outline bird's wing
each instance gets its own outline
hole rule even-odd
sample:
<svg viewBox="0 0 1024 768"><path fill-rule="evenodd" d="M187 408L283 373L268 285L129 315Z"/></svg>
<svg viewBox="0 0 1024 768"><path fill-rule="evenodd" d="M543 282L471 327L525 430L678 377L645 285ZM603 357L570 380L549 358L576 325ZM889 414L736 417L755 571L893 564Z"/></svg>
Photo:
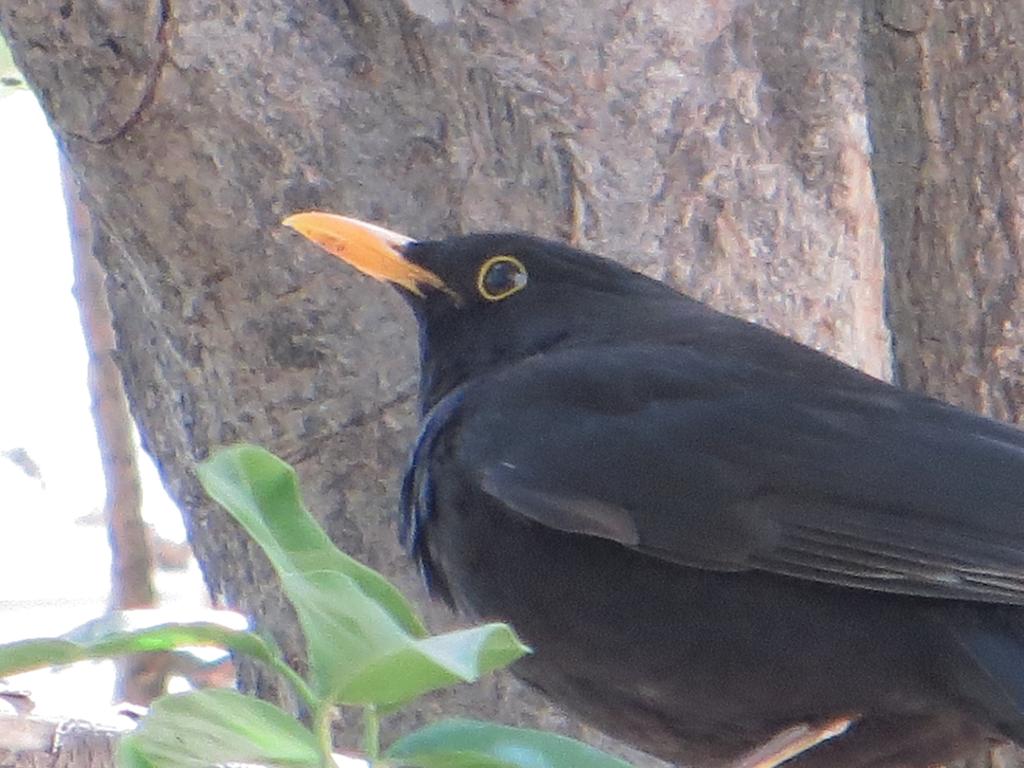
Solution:
<svg viewBox="0 0 1024 768"><path fill-rule="evenodd" d="M572 350L542 356L514 365L460 390L426 432L430 443L447 425L456 425L451 460L484 491L524 517L553 528L607 539L683 565L720 570L758 569L815 581L913 595L1024 605L1024 432L883 384L821 357L821 368L804 376L694 349L636 345ZM421 465L420 495L431 478Z"/></svg>

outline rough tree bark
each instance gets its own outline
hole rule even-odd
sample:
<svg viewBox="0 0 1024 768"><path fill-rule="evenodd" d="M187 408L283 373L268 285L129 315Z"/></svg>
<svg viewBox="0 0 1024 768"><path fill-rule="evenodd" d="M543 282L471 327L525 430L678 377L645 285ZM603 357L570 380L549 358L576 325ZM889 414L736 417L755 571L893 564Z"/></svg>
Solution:
<svg viewBox="0 0 1024 768"><path fill-rule="evenodd" d="M297 466L311 503L339 544L422 595L391 531L397 479L414 424L415 363L412 324L397 296L333 264L277 226L283 214L313 207L349 212L418 236L510 227L575 240L668 281L718 307L765 322L882 377L891 373L891 327L899 376L910 385L1016 420L1020 409L1020 221L1022 193L1020 137L1022 6L997 0L744 0L698 3L671 0L358 0L283 1L134 0L112 5L71 0L0 0L0 23L18 63L41 98L90 203L118 332L119 358L135 416L172 492L189 512L190 535L213 591L276 630L297 653L292 619L263 562L223 515L203 499L190 468L214 446L241 438L263 443ZM537 701L504 679L438 698L437 706L515 721L536 719ZM248 683L272 694L268 681L250 678ZM452 619L433 609L435 627Z"/></svg>
<svg viewBox="0 0 1024 768"><path fill-rule="evenodd" d="M1007 421L1019 422L1024 404L1024 285L1022 281L1024 234L1024 121L1021 106L1024 89L1024 8L1014 2L879 2L863 33L874 150L873 166L881 208L888 264L889 316L898 371L903 384Z"/></svg>

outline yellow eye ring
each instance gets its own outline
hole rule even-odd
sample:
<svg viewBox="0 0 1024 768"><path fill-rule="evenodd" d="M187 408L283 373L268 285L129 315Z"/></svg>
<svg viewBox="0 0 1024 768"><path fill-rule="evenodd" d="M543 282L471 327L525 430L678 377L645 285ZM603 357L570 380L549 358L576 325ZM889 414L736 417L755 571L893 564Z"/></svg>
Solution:
<svg viewBox="0 0 1024 768"><path fill-rule="evenodd" d="M523 289L527 283L527 270L520 260L514 257L506 255L498 255L488 259L481 265L477 278L477 285L478 293L485 299L489 301L499 301Z"/></svg>

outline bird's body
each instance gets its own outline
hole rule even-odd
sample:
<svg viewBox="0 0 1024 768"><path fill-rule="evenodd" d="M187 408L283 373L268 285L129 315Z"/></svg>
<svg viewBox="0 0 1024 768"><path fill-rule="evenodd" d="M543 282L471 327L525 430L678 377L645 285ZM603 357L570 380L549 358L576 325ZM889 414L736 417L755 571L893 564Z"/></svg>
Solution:
<svg viewBox="0 0 1024 768"><path fill-rule="evenodd" d="M424 423L402 491L403 536L436 594L473 615L510 621L536 652L516 666L521 676L608 731L669 760L703 765L732 764L782 733L851 721L820 744L777 753L801 768L917 768L976 752L995 740L1024 741L1024 432L891 386L770 331L720 313L613 263L554 243L517 235L486 235L431 242L394 242L402 257L438 281L398 279L420 322Z"/></svg>
<svg viewBox="0 0 1024 768"><path fill-rule="evenodd" d="M762 574L723 573L681 567L635 554L625 555L612 543L524 525L486 497L441 494L440 502L460 501L459 510L473 510L473 517L446 521L433 548L455 591L457 604L474 615L508 620L537 651L517 666L517 674L601 729L676 764L699 766L729 765L796 723L820 724L839 717L871 713L847 735L804 753L792 765L825 767L869 765L923 765L969 752L990 734L985 725L991 715L943 679L944 669L974 666L938 617L919 601L859 593ZM889 762L890 758L929 756L929 762ZM983 620L967 611L963 621Z"/></svg>

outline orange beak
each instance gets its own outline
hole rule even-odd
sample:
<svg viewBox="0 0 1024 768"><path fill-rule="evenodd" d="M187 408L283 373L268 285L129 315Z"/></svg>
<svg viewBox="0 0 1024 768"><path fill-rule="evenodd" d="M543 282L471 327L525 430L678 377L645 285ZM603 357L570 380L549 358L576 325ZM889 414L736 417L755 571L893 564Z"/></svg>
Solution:
<svg viewBox="0 0 1024 768"><path fill-rule="evenodd" d="M292 228L333 255L371 277L398 285L420 297L424 296L421 286L429 286L451 294L452 292L436 274L405 259L398 249L412 242L411 238L357 219L321 212L304 212L291 215L283 220L283 225Z"/></svg>

